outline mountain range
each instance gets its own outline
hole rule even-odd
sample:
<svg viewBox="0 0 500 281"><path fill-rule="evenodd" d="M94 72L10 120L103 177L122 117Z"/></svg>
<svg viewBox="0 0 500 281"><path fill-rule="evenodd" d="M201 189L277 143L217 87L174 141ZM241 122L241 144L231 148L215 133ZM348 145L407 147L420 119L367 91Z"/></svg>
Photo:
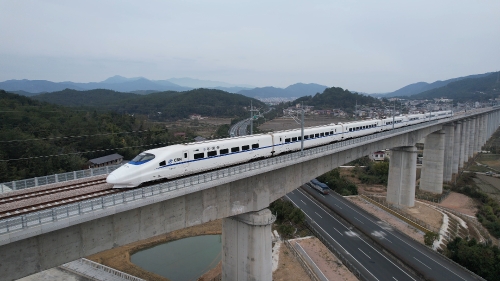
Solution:
<svg viewBox="0 0 500 281"><path fill-rule="evenodd" d="M242 90L237 93L250 97L255 98L280 97L287 97L298 98L298 97L314 95L317 93L321 93L328 87L326 86L312 83L308 84L300 83L296 83L285 88L267 87L256 88L247 90Z"/></svg>
<svg viewBox="0 0 500 281"><path fill-rule="evenodd" d="M389 93L375 94L371 94L371 96L376 97L385 97L387 98L392 97L396 97L409 96L421 93L448 85L449 83L465 79L471 79L484 77L489 75L493 72L488 73L471 75L467 76L454 78L443 81L439 80L432 83L422 82L413 83L403 87L395 91Z"/></svg>
<svg viewBox="0 0 500 281"><path fill-rule="evenodd" d="M68 81L62 82L55 82L44 80L8 80L0 83L0 89L30 96L39 93L61 91L65 89L71 89L80 91L98 89L105 89L122 92L134 92L146 94L153 92L170 91L187 91L196 88L209 88L223 90L227 92L236 93L239 91L254 88L249 85L235 85L223 82L215 81L186 78L174 78L163 80L150 80L143 77L126 78L122 76L117 75L100 82L96 82L80 83ZM171 82L170 80L177 82L178 83Z"/></svg>

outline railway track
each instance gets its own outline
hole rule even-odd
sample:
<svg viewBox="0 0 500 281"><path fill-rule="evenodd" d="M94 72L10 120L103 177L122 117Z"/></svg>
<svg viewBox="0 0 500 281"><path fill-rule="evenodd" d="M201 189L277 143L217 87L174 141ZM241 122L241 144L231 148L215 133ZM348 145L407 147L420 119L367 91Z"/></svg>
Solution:
<svg viewBox="0 0 500 281"><path fill-rule="evenodd" d="M104 183L106 182L105 179L101 179L97 180L94 180L81 183L77 183L63 186L48 188L42 190L38 190L30 192L24 192L20 194L14 194L9 197L10 193L6 193L6 196L0 198L0 204L9 203L36 197L48 195L64 191L75 190L87 187L92 185ZM25 189L21 191L27 191Z"/></svg>
<svg viewBox="0 0 500 281"><path fill-rule="evenodd" d="M38 191L28 192L21 194L15 194L1 198L0 201L0 219L8 218L59 206L76 202L95 198L110 194L125 191L120 189L113 189L112 186L106 186L106 181L103 179L79 183L72 184L65 186L61 186Z"/></svg>

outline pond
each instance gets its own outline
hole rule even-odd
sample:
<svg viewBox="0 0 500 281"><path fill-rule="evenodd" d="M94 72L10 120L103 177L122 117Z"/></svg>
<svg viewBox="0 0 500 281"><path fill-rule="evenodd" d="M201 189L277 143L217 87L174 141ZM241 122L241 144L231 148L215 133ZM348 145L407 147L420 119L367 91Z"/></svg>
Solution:
<svg viewBox="0 0 500 281"><path fill-rule="evenodd" d="M196 236L165 243L137 252L131 256L131 262L148 271L162 276L168 278L173 281L183 281L196 280L203 274L216 266L221 259L222 249L221 235L205 235L201 236Z"/></svg>

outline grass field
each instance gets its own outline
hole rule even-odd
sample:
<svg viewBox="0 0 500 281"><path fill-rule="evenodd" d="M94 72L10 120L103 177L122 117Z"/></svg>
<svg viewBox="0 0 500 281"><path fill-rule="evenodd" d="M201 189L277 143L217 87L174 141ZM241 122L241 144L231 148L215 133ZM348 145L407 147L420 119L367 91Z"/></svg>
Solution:
<svg viewBox="0 0 500 281"><path fill-rule="evenodd" d="M480 154L475 161L488 166L492 168L493 169L500 171L500 154Z"/></svg>

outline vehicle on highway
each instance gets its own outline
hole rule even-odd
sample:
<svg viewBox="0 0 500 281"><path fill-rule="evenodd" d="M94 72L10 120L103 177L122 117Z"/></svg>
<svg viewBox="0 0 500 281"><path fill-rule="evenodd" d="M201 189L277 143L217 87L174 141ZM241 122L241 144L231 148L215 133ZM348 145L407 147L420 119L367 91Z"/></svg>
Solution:
<svg viewBox="0 0 500 281"><path fill-rule="evenodd" d="M114 188L131 188L147 182L170 179L229 166L262 158L271 157L281 154L300 150L302 139L300 129L294 129L269 133L244 136L174 145L148 150L143 152L126 164L112 172L107 178L107 182L114 185ZM453 117L453 111L440 111L425 114L405 115L382 119L376 119L334 124L304 128L304 136L303 145L305 149L367 135L437 119Z"/></svg>
<svg viewBox="0 0 500 281"><path fill-rule="evenodd" d="M312 179L314 180L311 180L309 185L313 188L319 192L324 195L328 194L330 192L330 188L324 183L321 182L316 179Z"/></svg>

